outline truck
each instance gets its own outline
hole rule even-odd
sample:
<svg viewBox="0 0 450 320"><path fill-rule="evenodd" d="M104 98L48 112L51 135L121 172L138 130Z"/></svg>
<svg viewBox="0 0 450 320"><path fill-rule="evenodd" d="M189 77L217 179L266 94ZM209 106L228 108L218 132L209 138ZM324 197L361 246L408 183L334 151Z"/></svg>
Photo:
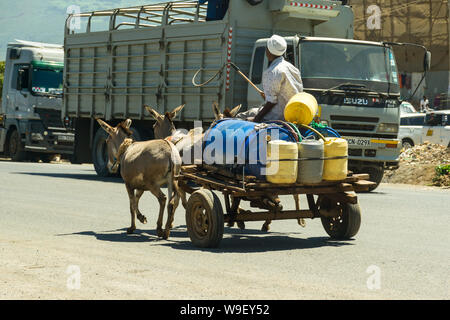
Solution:
<svg viewBox="0 0 450 320"><path fill-rule="evenodd" d="M150 105L162 114L181 104L186 105L176 123L177 127L189 129L195 119L207 123L213 121L212 103L217 102L222 109L242 104L242 110L263 104L262 96L231 67L235 63L257 87L262 88L262 75L268 63L265 53L267 41L274 33L285 37L289 47L284 57L300 69L305 91L315 96L320 106L320 121L337 130L349 143L349 169L356 173L369 173L372 181L380 184L385 167L397 168L401 146L398 140L400 93L396 60L392 44L353 40L353 9L340 1L318 0L287 1L283 0L260 1L235 0L230 2L224 18L220 20L207 19L206 7L195 1L172 1L152 5L68 15L65 34L65 71L63 116L70 118L75 130L75 155L79 162L93 162L96 172L101 176L109 175L106 163L105 132L97 126L95 118L101 118L114 124L127 118L132 119L136 138L151 139L153 119L145 110L144 105ZM71 28L75 19L80 28Z"/></svg>
<svg viewBox="0 0 450 320"><path fill-rule="evenodd" d="M65 157L69 157L73 154L74 134L72 129L66 127L63 122L61 116L63 88L64 54L63 46L59 45L17 40L8 44L5 65L5 72L1 106L0 107L0 153L3 153L14 161L32 160L38 157L45 162L50 161L54 155L58 154Z"/></svg>

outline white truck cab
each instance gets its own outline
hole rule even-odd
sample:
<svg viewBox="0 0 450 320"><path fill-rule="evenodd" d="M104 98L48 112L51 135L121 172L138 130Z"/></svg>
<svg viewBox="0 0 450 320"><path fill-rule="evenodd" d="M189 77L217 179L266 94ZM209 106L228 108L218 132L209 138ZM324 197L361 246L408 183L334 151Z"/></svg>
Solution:
<svg viewBox="0 0 450 320"><path fill-rule="evenodd" d="M450 147L450 110L444 110L442 111L435 111L427 113L406 114L401 117L399 134L399 138L402 142L403 148L408 148L423 143L427 141L433 143Z"/></svg>
<svg viewBox="0 0 450 320"><path fill-rule="evenodd" d="M4 153L15 161L20 161L28 159L33 155L38 155L44 161L50 159L53 154L69 155L73 153L74 134L65 128L61 116L63 89L64 51L62 45L57 45L17 40L8 44L6 59L4 83L0 108L0 153Z"/></svg>

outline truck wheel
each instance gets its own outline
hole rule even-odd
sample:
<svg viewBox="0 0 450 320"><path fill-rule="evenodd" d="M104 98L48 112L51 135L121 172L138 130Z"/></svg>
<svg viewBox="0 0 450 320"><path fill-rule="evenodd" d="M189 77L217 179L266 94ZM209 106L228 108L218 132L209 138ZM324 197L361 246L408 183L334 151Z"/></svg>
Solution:
<svg viewBox="0 0 450 320"><path fill-rule="evenodd" d="M368 167L363 170L363 172L368 173L370 177L369 176L369 181L375 182L376 184L375 186L371 187L369 187L369 192L373 191L378 187L382 180L384 175L384 168L380 166L376 167Z"/></svg>
<svg viewBox="0 0 450 320"><path fill-rule="evenodd" d="M340 203L333 209L337 209L337 215L331 216L322 216L321 219L322 224L325 230L330 237L334 239L346 240L350 239L355 236L358 232L360 228L361 220L361 210L358 204Z"/></svg>
<svg viewBox="0 0 450 320"><path fill-rule="evenodd" d="M190 197L187 204L186 213L186 223L189 236L194 246L202 248L214 248L218 246L223 237L224 225L224 216L222 206L217 196L212 191L205 189L201 189L194 192Z"/></svg>
<svg viewBox="0 0 450 320"><path fill-rule="evenodd" d="M96 172L98 176L103 177L108 177L113 175L109 170L107 166L108 162L108 154L106 142L108 135L103 129L99 128L96 133L94 139L92 149L92 159L94 166Z"/></svg>
<svg viewBox="0 0 450 320"><path fill-rule="evenodd" d="M24 149L24 146L21 140L19 132L17 130L13 130L11 134L9 140L9 155L13 161L24 161L27 157L27 153Z"/></svg>

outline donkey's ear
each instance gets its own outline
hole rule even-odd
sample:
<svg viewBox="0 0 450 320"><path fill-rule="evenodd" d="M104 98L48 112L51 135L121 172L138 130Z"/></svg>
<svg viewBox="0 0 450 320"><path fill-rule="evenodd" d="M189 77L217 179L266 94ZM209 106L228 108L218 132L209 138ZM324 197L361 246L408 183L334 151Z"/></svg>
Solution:
<svg viewBox="0 0 450 320"><path fill-rule="evenodd" d="M123 121L116 127L119 127L123 129L130 137L133 133L130 129L132 122L132 120L131 119L127 119Z"/></svg>
<svg viewBox="0 0 450 320"><path fill-rule="evenodd" d="M239 112L242 106L242 104L240 104L230 111L231 116L234 118Z"/></svg>
<svg viewBox="0 0 450 320"><path fill-rule="evenodd" d="M186 106L184 105L180 105L180 106L176 108L171 112L168 114L170 119L171 119L171 120L175 118L180 111Z"/></svg>
<svg viewBox="0 0 450 320"><path fill-rule="evenodd" d="M104 121L100 119L96 119L100 126L110 135L114 134L114 128L113 128L105 122Z"/></svg>
<svg viewBox="0 0 450 320"><path fill-rule="evenodd" d="M123 127L127 129L130 129L132 122L132 120L130 119L126 119L123 123Z"/></svg>
<svg viewBox="0 0 450 320"><path fill-rule="evenodd" d="M154 119L158 121L159 120L163 119L163 116L159 114L159 113L149 106L146 105L144 106L146 109Z"/></svg>
<svg viewBox="0 0 450 320"><path fill-rule="evenodd" d="M212 106L216 121L217 120L223 119L222 118L223 116L221 112L220 111L219 106L217 102L213 102L213 105Z"/></svg>

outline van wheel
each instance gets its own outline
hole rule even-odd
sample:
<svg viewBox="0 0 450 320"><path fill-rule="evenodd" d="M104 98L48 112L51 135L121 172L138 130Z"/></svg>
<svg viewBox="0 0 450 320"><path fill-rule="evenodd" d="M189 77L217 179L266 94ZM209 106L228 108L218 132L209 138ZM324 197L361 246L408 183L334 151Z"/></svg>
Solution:
<svg viewBox="0 0 450 320"><path fill-rule="evenodd" d="M9 155L13 161L18 161L18 162L26 160L27 156L27 152L24 150L24 146L21 140L20 135L18 131L14 129L11 134L9 140Z"/></svg>
<svg viewBox="0 0 450 320"><path fill-rule="evenodd" d="M414 144L412 140L408 139L405 139L402 141L402 145L405 150L410 148L414 147Z"/></svg>
<svg viewBox="0 0 450 320"><path fill-rule="evenodd" d="M114 175L110 172L107 166L108 162L108 154L106 142L108 135L103 129L99 128L96 133L94 139L92 149L92 159L94 166L96 172L98 176L103 177L109 177Z"/></svg>

